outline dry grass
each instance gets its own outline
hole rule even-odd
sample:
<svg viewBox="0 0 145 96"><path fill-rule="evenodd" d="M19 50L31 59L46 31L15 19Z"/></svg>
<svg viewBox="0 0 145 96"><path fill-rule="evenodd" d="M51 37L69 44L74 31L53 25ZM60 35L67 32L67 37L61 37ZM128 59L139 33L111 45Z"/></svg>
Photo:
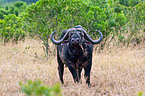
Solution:
<svg viewBox="0 0 145 96"><path fill-rule="evenodd" d="M85 79L84 81L83 74L85 72L82 72L82 84L74 84L70 73L66 67L64 77L65 84L61 85L62 93L63 96L118 96L132 96L137 95L138 92L145 92L145 47L143 44L133 48L116 48L106 49L100 53L98 53L94 51L93 56L93 64L91 74L91 83L92 87L90 89L85 83ZM40 41L34 40L27 40L23 42L20 42L17 44L8 43L8 44L4 46L1 43L0 48L0 96L24 96L24 94L20 92L20 88L18 84L19 81L25 82L28 80L35 80L39 79L43 81L46 85L50 86L58 82L59 82L56 57L52 57L48 58L48 60L45 58L41 43ZM26 47L29 47L30 45L30 49L26 49Z"/></svg>

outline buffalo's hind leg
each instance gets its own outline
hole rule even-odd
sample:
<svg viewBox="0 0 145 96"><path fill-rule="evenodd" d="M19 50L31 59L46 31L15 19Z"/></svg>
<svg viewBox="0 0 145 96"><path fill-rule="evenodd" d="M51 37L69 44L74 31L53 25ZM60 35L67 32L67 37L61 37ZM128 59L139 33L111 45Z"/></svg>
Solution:
<svg viewBox="0 0 145 96"><path fill-rule="evenodd" d="M58 65L59 77L62 84L64 84L63 78L64 66L64 65L59 56L57 56Z"/></svg>

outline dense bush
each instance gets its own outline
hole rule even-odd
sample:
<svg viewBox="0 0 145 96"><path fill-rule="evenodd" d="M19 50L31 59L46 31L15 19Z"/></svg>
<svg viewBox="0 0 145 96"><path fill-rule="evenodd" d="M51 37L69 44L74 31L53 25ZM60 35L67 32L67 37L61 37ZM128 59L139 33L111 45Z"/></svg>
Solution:
<svg viewBox="0 0 145 96"><path fill-rule="evenodd" d="M136 25L139 24L145 24L145 2L143 3L139 3L138 5L134 6L132 10L133 10L133 16L132 17L136 24Z"/></svg>
<svg viewBox="0 0 145 96"><path fill-rule="evenodd" d="M27 3L26 5L26 3L21 1L16 1L18 2L15 2L11 4L12 3L5 5L5 7L4 8L0 8L0 19L4 19L4 15L12 14L16 14L14 15L19 16L19 15L22 11L23 13L25 9L26 10Z"/></svg>
<svg viewBox="0 0 145 96"><path fill-rule="evenodd" d="M4 43L8 42L11 38L14 41L22 40L26 35L25 31L23 29L23 25L24 27L23 21L21 16L22 12L26 9L27 4L25 2L19 1L18 2L14 2L14 4L9 6L10 5L5 6L5 9L3 8L0 9L0 33L1 41L2 39Z"/></svg>
<svg viewBox="0 0 145 96"><path fill-rule="evenodd" d="M1 39L2 39L4 43L9 41L11 39L15 41L17 41L23 39L26 35L26 34L22 28L22 24L21 23L22 19L21 18L16 16L17 15L11 14L7 15L5 15L3 20L0 20L0 25L1 29L0 27L0 33Z"/></svg>
<svg viewBox="0 0 145 96"><path fill-rule="evenodd" d="M115 38L113 37L118 37L117 43L126 42L133 42L131 41L135 39L131 39L132 35L136 36L140 31L136 31L139 30L143 30L145 22L145 4L144 0L138 0L136 1L132 0L126 1L128 0L111 0L107 1L101 0L48 0L40 0L35 3L29 5L29 6L24 2L20 1L12 3L10 3L12 4L4 7L5 8L0 8L0 23L1 29L0 27L1 37L4 42L10 41L8 40L12 38L18 41L18 38L22 38L28 34L32 37L37 36L43 41L45 52L47 56L51 51L49 47L49 38L50 34L54 31L56 31L59 36L62 31L63 30L78 25L82 25L87 31L94 39L98 37L96 36L98 35L95 31L96 29L101 31L103 33L104 37L104 43L102 44L106 44L106 42L110 37L111 35L111 40ZM128 37L124 35L129 32L130 32ZM140 39L139 35L136 39Z"/></svg>
<svg viewBox="0 0 145 96"><path fill-rule="evenodd" d="M102 3L99 1L100 4L96 3L99 2L94 0L87 2L89 1L77 0L40 0L35 4L31 4L33 5L29 6L27 11L25 14L25 20L27 24L26 28L25 28L30 35L33 36L38 35L43 42L44 45L46 50L46 54L48 54L49 44L48 43L49 36L54 30L58 32L58 34L60 34L62 30L78 25L82 25L92 36L96 38L97 34L95 31L96 29L101 31L106 39L104 40L106 41L109 34L110 34L116 30L120 30L126 23L126 17L122 11L117 13L115 13L114 8L110 6L113 2L113 0L110 1L112 2L106 2Z"/></svg>
<svg viewBox="0 0 145 96"><path fill-rule="evenodd" d="M59 32L67 28L73 27L78 24L83 26L89 33L92 33L97 29L103 32L104 36L107 36L111 30L112 32L114 28L120 29L126 22L126 18L123 12L117 13L115 13L113 8L110 6L110 2L105 2L104 4L98 5L97 6L97 1L83 2L85 1L79 0L68 0L64 1L58 0L55 1L51 0L41 0L36 3L37 4L33 4L28 8L28 12L26 16L29 26L30 30L29 32L32 32L39 33L36 31L40 31L41 33L45 33L49 34L55 29L59 31ZM47 24L47 28L40 28L41 27L46 27ZM33 13L33 17L32 15ZM33 23L33 27L32 25Z"/></svg>

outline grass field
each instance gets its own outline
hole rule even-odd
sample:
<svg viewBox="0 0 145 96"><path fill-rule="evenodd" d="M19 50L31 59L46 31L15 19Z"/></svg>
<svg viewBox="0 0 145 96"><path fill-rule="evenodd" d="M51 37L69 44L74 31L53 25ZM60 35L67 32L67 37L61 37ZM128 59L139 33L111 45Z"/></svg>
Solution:
<svg viewBox="0 0 145 96"><path fill-rule="evenodd" d="M110 49L105 49L99 53L95 51L94 50L93 57L93 63L91 73L91 83L92 87L90 89L85 83L85 81L83 76L84 72L82 72L82 83L80 84L74 84L73 81L72 77L68 69L66 68L65 67L64 80L65 84L61 85L62 95L65 96L135 96L139 93L137 92L143 92L145 95L145 44L141 44L136 47L127 47L129 48L122 47L116 48L118 47L114 47ZM18 44L8 43L4 46L2 43L0 46L0 96L24 96L24 95L20 90L19 81L24 82L28 80L35 80L39 79L46 85L51 86L58 82L59 82L56 57L52 56L47 59L46 60L43 50L41 41L30 39L27 40L18 42Z"/></svg>

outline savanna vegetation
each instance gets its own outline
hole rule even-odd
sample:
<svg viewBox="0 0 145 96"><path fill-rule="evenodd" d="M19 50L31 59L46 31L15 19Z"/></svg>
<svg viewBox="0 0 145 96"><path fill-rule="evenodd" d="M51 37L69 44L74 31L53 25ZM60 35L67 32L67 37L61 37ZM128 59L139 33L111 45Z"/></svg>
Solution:
<svg viewBox="0 0 145 96"><path fill-rule="evenodd" d="M104 95L109 96L122 95L126 96L129 95L134 96L132 95L144 96L145 92L145 33L145 0L20 0L0 0L0 59L0 95L5 96L24 96L24 94L32 96L50 96L60 95L67 96L69 95L74 96L93 96ZM64 77L65 85L56 84L59 80L57 72L56 50L54 45L51 42L49 38L51 33L56 30L58 37L63 30L77 25L82 25L93 38L97 39L98 35L95 31L96 29L101 31L104 37L103 41L98 45L94 46L93 62L93 66L91 74L91 83L92 87L90 88L85 84L82 78L82 84L74 84L69 72L66 67Z"/></svg>

